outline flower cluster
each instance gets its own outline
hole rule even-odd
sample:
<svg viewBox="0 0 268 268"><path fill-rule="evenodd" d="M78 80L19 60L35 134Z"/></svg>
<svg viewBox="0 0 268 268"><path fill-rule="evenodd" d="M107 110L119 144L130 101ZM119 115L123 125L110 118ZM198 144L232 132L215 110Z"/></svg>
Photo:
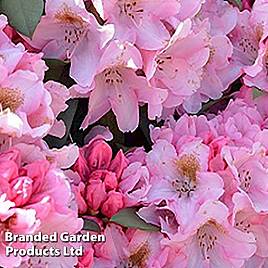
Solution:
<svg viewBox="0 0 268 268"><path fill-rule="evenodd" d="M57 0L33 1L33 7L29 7L28 0L22 14L14 14L7 1L0 5L0 266L6 268L46 268L121 268L125 267L158 268L264 268L268 266L268 1L264 0ZM74 247L72 242L6 242L5 235L6 231L25 235L61 233L78 234L103 234L107 240L103 243L79 241L77 245L83 249L82 256L6 256L6 247L21 249L54 247L60 249Z"/></svg>

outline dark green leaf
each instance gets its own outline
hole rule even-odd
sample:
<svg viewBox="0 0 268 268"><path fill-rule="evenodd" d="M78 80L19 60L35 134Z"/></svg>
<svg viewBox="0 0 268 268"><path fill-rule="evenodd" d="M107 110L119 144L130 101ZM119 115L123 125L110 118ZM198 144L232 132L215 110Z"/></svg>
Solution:
<svg viewBox="0 0 268 268"><path fill-rule="evenodd" d="M101 231L101 229L99 225L94 221L90 219L85 219L84 217L83 221L84 220L83 230L93 231L96 232L100 233Z"/></svg>
<svg viewBox="0 0 268 268"><path fill-rule="evenodd" d="M131 228L133 228L148 231L159 231L159 229L157 226L150 224L147 223L140 218L137 214L136 208L125 208L120 211L110 219L110 221L118 224L124 227Z"/></svg>
<svg viewBox="0 0 268 268"><path fill-rule="evenodd" d="M44 0L0 0L0 13L4 13L8 16L9 22L17 31L29 37L31 37L36 27L39 22L44 10Z"/></svg>
<svg viewBox="0 0 268 268"><path fill-rule="evenodd" d="M240 0L228 0L229 2L230 3L237 7L241 10L242 10L243 4L242 6L242 1Z"/></svg>

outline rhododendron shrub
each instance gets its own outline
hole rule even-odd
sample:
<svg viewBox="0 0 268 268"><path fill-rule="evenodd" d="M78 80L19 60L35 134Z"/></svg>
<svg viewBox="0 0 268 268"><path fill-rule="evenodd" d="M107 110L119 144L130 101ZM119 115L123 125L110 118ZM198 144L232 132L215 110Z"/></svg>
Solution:
<svg viewBox="0 0 268 268"><path fill-rule="evenodd" d="M125 267L142 268L268 268L268 0L24 0L1 0L0 5L0 266L4 268L121 268ZM80 241L6 241L5 232L28 237L41 233L45 235L67 233ZM60 254L28 254L27 250L34 248L43 251L53 248L59 250ZM5 254L9 247L27 254ZM93 237L90 242L80 237Z"/></svg>

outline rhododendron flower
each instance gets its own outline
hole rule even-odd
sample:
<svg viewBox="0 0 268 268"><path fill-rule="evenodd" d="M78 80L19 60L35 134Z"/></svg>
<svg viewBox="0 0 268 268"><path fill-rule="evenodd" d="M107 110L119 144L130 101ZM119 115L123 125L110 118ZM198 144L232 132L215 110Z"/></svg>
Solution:
<svg viewBox="0 0 268 268"><path fill-rule="evenodd" d="M240 230L244 232L248 233L252 232L256 238L257 250L255 254L260 257L264 258L268 258L268 251L266 246L268 239L268 231L266 221L267 223L267 215L263 214L257 214L253 208L245 194L241 193L235 193L233 197L234 206L233 213L233 225Z"/></svg>
<svg viewBox="0 0 268 268"><path fill-rule="evenodd" d="M183 145L177 152L173 145L164 140L160 140L153 146L153 150L149 153L146 161L148 168L152 174L152 178L151 182L152 186L148 194L148 202L159 202L163 200L167 201L167 205L175 215L177 220L183 230L187 226L192 219L193 215L197 212L202 204L208 200L217 200L223 193L223 182L219 175L215 173L207 171L208 153L209 149L206 145L202 144L200 140L194 140Z"/></svg>
<svg viewBox="0 0 268 268"><path fill-rule="evenodd" d="M112 151L108 144L101 139L95 139L81 149L80 150L79 157L74 167L80 176L77 181L74 181L74 193L75 193L79 211L82 214L96 215L100 212L109 217L115 214L122 208L125 206L124 201L124 196L118 187L118 185L121 179L122 173L128 164L128 161L120 150L112 161Z"/></svg>
<svg viewBox="0 0 268 268"><path fill-rule="evenodd" d="M240 13L239 13L237 25L230 35L231 40L234 46L234 53L233 58L238 66L242 68L246 75L244 79L245 84L249 86L256 86L268 91L267 70L267 44L266 40L268 33L267 29L268 29L267 15L265 12L263 13L262 5L262 1L256 1L253 7L252 13L246 10Z"/></svg>
<svg viewBox="0 0 268 268"><path fill-rule="evenodd" d="M168 46L154 56L153 53L144 52L146 72L150 78L153 77L153 82L160 87L169 89L169 96L163 106L167 108L172 108L182 104L187 112L196 113L201 109L202 102L207 102L210 98L215 99L220 98L222 93L235 79L239 77L239 73L234 72L229 69L230 65L229 59L232 54L232 44L226 35L235 27L236 19L236 11L228 3L223 4L219 1L215 2L207 1L202 7L198 16L194 17L192 21L188 19L183 22L175 23L176 31L170 40ZM224 26L226 21L225 16L231 19L228 25ZM214 14L216 9L221 14Z"/></svg>
<svg viewBox="0 0 268 268"><path fill-rule="evenodd" d="M201 109L201 103L206 102L210 99L219 99L221 96L223 91L227 89L232 82L239 77L239 73L235 72L231 67L230 59L233 53L233 47L230 40L226 35L232 31L236 24L237 18L236 10L227 3L220 0L216 1L207 1L202 7L198 15L194 19L194 28L198 29L203 27L206 28L209 34L209 47L210 51L209 58L203 69L200 88L189 98L188 97L184 103L184 107L188 112L195 113Z"/></svg>
<svg viewBox="0 0 268 268"><path fill-rule="evenodd" d="M13 149L0 154L0 176L1 182L0 189L1 197L5 197L1 202L2 206L9 204L8 212L0 211L6 213L1 219L1 234L5 231L10 231L17 234L32 234L41 231L48 234L54 231L67 231L74 233L80 230L82 222L77 217L76 212L69 207L71 203L71 195L70 186L67 179L62 171L49 164L45 159L22 165L21 152L17 149ZM8 261L15 263L19 264L22 260L19 256L15 261L11 257ZM16 243L15 246L25 247L30 245L23 244L21 245ZM7 261L1 255L0 262ZM12 264L0 264L10 268ZM44 259L36 263L48 262ZM0 247L6 246L3 242ZM29 258L28 262L30 266L31 261ZM44 243L39 246L44 246Z"/></svg>
<svg viewBox="0 0 268 268"><path fill-rule="evenodd" d="M157 53L147 52L144 53L146 69L145 70L149 79L153 77L154 83L160 87L169 89L169 94L167 99L164 104L165 107L170 108L180 105L189 97L200 88L202 71L209 58L209 41L206 29L203 26L196 34L193 30L191 21L188 19L177 27L176 31L170 40L168 46Z"/></svg>
<svg viewBox="0 0 268 268"><path fill-rule="evenodd" d="M104 232L107 240L105 244L100 245L96 245L96 249L95 247L97 257L93 266L95 268L127 267L163 267L158 260L161 250L160 242L162 235L158 233L152 232L147 232L136 230L129 234L124 234L121 228L112 224L107 226Z"/></svg>
<svg viewBox="0 0 268 268"><path fill-rule="evenodd" d="M265 156L266 150L258 144L254 144L252 150L244 148L231 148L225 147L222 153L224 158L231 170L233 174L236 181L237 185L241 192L245 193L249 199L252 205L257 212L267 212L268 206L267 200L268 188L268 180L266 179L268 172Z"/></svg>
<svg viewBox="0 0 268 268"><path fill-rule="evenodd" d="M124 194L125 200L125 202L127 206L133 206L147 201L147 195L151 187L150 181L150 177L149 172L146 166L143 166L141 162L134 162L129 164L129 165L123 172L120 184L119 183L119 188L121 189Z"/></svg>
<svg viewBox="0 0 268 268"><path fill-rule="evenodd" d="M219 202L214 202L203 205L199 213L194 216L192 222L195 228L187 234L183 234L179 232L173 236L171 240L164 240L163 244L170 246L169 264L165 267L198 267L202 268L209 267L242 267L246 260L252 256L256 252L255 238L252 233L244 233L230 225L227 219L228 215L228 208L223 204Z"/></svg>
<svg viewBox="0 0 268 268"><path fill-rule="evenodd" d="M51 96L45 89L42 82L38 78L34 73L27 71L18 70L10 75L4 80L0 84L0 101L2 110L9 109L20 117L23 122L23 129L22 131L24 135L28 135L33 137L37 137L44 136L49 130L54 120L54 116L50 107L51 100ZM35 95L31 94L34 90Z"/></svg>
<svg viewBox="0 0 268 268"><path fill-rule="evenodd" d="M256 136L261 130L260 126L262 125L263 121L262 117L256 107L252 106L246 105L246 103L240 99L236 99L235 101L231 101L225 110L217 116L210 121L210 123L216 131L218 135L228 137L230 143L238 146L242 146L251 147L256 140Z"/></svg>
<svg viewBox="0 0 268 268"><path fill-rule="evenodd" d="M162 202L156 205L152 204L147 207L143 207L139 210L137 214L145 221L148 223L161 227L161 232L165 234L169 237L174 234L178 232L179 225L177 221L176 222L176 217L175 215L170 209L167 205L166 202Z"/></svg>
<svg viewBox="0 0 268 268"><path fill-rule="evenodd" d="M85 128L90 124L95 122L112 108L113 112L115 113L120 130L125 131L133 131L137 128L139 121L139 103L148 103L148 114L149 118L153 119L157 116L161 116L162 105L167 95L166 91L161 89L151 87L148 83L145 77L137 76L135 72L137 69L142 68L142 59L138 49L129 43L122 43L118 41L113 41L106 49L100 61L100 66L99 73L95 78L93 89L87 88L75 87L75 90L81 93L92 91L89 95L89 105L88 114L82 124L82 127Z"/></svg>
<svg viewBox="0 0 268 268"><path fill-rule="evenodd" d="M162 21L163 20L177 14L180 9L180 3L176 0L171 0L167 1L163 0L156 0L152 2L145 0L102 0L104 17L107 21L115 24L116 34L115 38L132 41L133 38L137 46L143 49L156 50L163 48L167 43L170 37L170 36Z"/></svg>
<svg viewBox="0 0 268 268"><path fill-rule="evenodd" d="M66 103L67 100L70 99L70 93L67 88L63 85L59 83L52 81L48 81L45 85L45 87L51 95L52 98L51 107L53 111L55 118L62 112L68 108L68 106ZM65 125L63 121L58 121L56 118L52 127L49 132L50 135L56 136L61 138L65 135L66 129Z"/></svg>
<svg viewBox="0 0 268 268"><path fill-rule="evenodd" d="M48 58L70 59L71 63L70 76L83 86L90 86L96 73L100 57L102 53L102 49L113 36L114 32L113 26L111 25L100 26L97 22L94 16L86 11L84 4L82 0L76 1L75 0L67 1L60 0L58 1L50 0L46 2L46 15L42 17L41 21L38 25L33 36L33 40L32 45L42 50Z"/></svg>

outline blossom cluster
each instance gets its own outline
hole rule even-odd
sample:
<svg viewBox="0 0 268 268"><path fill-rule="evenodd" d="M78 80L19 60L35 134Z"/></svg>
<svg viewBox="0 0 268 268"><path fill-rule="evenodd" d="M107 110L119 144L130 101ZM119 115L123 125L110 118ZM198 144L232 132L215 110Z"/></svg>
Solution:
<svg viewBox="0 0 268 268"><path fill-rule="evenodd" d="M0 266L6 268L46 268L121 268L125 267L172 268L263 268L268 267L268 7L267 0L224 1L218 0L45 0L43 13L31 36L26 36L6 13L0 15ZM15 234L60 233L81 234L85 232L105 234L105 243L81 243L84 255L67 257L23 256L6 256L5 251L8 245L18 249L57 247L72 247L72 243L5 242L4 238L6 230ZM49 60L64 66L61 70L49 68ZM75 112L70 116L71 103L77 104ZM101 125L105 117L108 127ZM56 76L62 71L65 76ZM122 144L117 142L123 136ZM140 131L144 140L140 140Z"/></svg>

